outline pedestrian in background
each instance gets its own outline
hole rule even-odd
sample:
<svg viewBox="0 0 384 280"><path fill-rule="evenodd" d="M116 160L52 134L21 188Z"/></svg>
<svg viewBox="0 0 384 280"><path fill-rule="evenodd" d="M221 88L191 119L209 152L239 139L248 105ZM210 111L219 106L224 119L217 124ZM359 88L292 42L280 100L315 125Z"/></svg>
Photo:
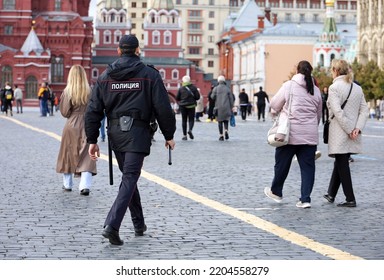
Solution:
<svg viewBox="0 0 384 280"><path fill-rule="evenodd" d="M331 118L329 130L328 152L329 156L335 159L333 171L331 176L327 193L323 196L328 202L333 203L337 194L340 184L342 185L343 191L346 198L345 202L336 205L340 207L356 207L356 203L349 164L351 154L357 154L362 152L362 145L361 132L365 125L368 118L368 107L361 87L357 84L353 82L353 73L347 61L343 60L333 59L331 67L333 82L329 89L329 94L327 104ZM341 105L346 101L343 109Z"/></svg>
<svg viewBox="0 0 384 280"><path fill-rule="evenodd" d="M14 85L14 97L16 101L17 114L18 112L23 113L23 105L22 107L23 95L22 91L19 87L18 89L18 85Z"/></svg>
<svg viewBox="0 0 384 280"><path fill-rule="evenodd" d="M187 140L187 122L188 124L188 134L190 139L194 139L194 136L192 132L194 126L196 109L197 102L200 98L200 95L197 89L191 82L189 76L184 76L182 79L182 87L179 88L176 98L179 104L179 109L182 116L182 125L183 135L182 140Z"/></svg>
<svg viewBox="0 0 384 280"><path fill-rule="evenodd" d="M324 87L322 94L322 123L324 124L329 118L329 111L327 106L328 92L328 87Z"/></svg>
<svg viewBox="0 0 384 280"><path fill-rule="evenodd" d="M214 87L212 84L210 92L208 94L208 115L207 122L213 122L215 120L215 116L214 112L215 102L212 98L212 92Z"/></svg>
<svg viewBox="0 0 384 280"><path fill-rule="evenodd" d="M247 92L246 94L244 87L241 92L239 94L239 103L240 107L241 115L242 120L246 120L248 111L249 99Z"/></svg>
<svg viewBox="0 0 384 280"><path fill-rule="evenodd" d="M233 112L235 98L229 87L226 85L224 76L219 76L217 80L218 84L213 90L212 94L212 98L215 102L215 109L216 113L215 113L218 123L219 135L220 133L219 141L224 141L224 137L227 141L229 139L229 135L228 131L229 127L229 121Z"/></svg>
<svg viewBox="0 0 384 280"><path fill-rule="evenodd" d="M89 99L90 93L90 89L84 68L80 65L73 65L70 69L68 76L67 84L61 96L60 108L60 112L63 117L68 118L62 132L62 136L60 148L57 160L56 173L63 173L63 189L66 191L71 191L74 185L73 180L74 177L80 177L79 190L81 195L88 196L92 183L92 176L97 174L96 166L96 162L90 159L88 155L89 144L87 144L84 126L84 115Z"/></svg>
<svg viewBox="0 0 384 280"><path fill-rule="evenodd" d="M196 108L196 122L201 122L200 118L203 117L204 111L204 98L201 93L199 88L197 88L197 89L199 93L200 97L197 101Z"/></svg>
<svg viewBox="0 0 384 280"><path fill-rule="evenodd" d="M275 157L274 176L271 187L266 187L264 190L265 195L277 202L281 202L283 198L283 187L286 179L289 173L293 157L296 155L300 167L301 177L301 194L296 206L300 208L311 208L311 195L315 178L315 153L317 149L319 135L318 134L318 126L321 120L322 106L321 94L312 77L312 65L307 61L299 61L296 73L291 80L285 82L270 102L271 109L280 114L280 118L284 119L289 118L290 126L289 140L287 145L275 148ZM290 106L290 112L288 116L288 114Z"/></svg>
<svg viewBox="0 0 384 280"><path fill-rule="evenodd" d="M111 244L120 245L124 243L119 234L120 227L128 207L134 228L135 236L142 236L147 229L145 222L141 201L137 183L140 177L145 156L149 156L153 131L150 127L152 116L156 119L165 141L165 148L174 149L175 143L173 138L176 127L176 119L170 103L169 97L161 76L156 69L141 62L139 43L135 35L123 35L120 40L118 50L119 58L109 66L99 77L93 89L91 99L85 117L85 125L90 158L96 160L100 155L99 147L97 143L101 121L105 112L108 122L108 140L115 155L122 177L117 196L108 214L104 223L103 237L107 238Z"/></svg>
<svg viewBox="0 0 384 280"><path fill-rule="evenodd" d="M48 113L49 115L48 101L50 97L50 92L46 82L43 82L38 92L38 98L40 102L40 116L42 117L46 117Z"/></svg>
<svg viewBox="0 0 384 280"><path fill-rule="evenodd" d="M258 92L253 95L257 97L257 104L258 118L259 122L262 116L263 120L264 122L265 120L265 116L266 100L269 104L269 100L268 96L264 90L263 92L263 88L261 85Z"/></svg>
<svg viewBox="0 0 384 280"><path fill-rule="evenodd" d="M6 114L8 117L8 112L9 110L10 116L13 116L12 108L12 104L14 100L14 92L11 86L10 82L5 82L5 86L4 87L1 91L1 97L3 106L3 110Z"/></svg>

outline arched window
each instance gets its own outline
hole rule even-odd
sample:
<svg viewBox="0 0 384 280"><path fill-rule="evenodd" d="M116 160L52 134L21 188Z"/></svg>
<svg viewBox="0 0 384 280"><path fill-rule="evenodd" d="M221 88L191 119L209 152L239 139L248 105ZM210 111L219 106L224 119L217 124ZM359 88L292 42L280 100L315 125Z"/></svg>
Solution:
<svg viewBox="0 0 384 280"><path fill-rule="evenodd" d="M38 82L35 76L28 76L25 82L25 95L27 99L37 99L38 87Z"/></svg>
<svg viewBox="0 0 384 280"><path fill-rule="evenodd" d="M3 0L3 9L6 10L15 10L15 0Z"/></svg>
<svg viewBox="0 0 384 280"><path fill-rule="evenodd" d="M172 72L172 79L174 80L178 80L179 78L179 71L177 69L173 69Z"/></svg>
<svg viewBox="0 0 384 280"><path fill-rule="evenodd" d="M154 31L152 34L152 43L155 45L159 45L160 43L160 32L158 31Z"/></svg>
<svg viewBox="0 0 384 280"><path fill-rule="evenodd" d="M160 69L159 72L159 73L161 76L164 81L166 77L166 71L164 69Z"/></svg>
<svg viewBox="0 0 384 280"><path fill-rule="evenodd" d="M110 44L111 42L111 31L107 30L105 32L104 30L103 36L103 40L104 42L102 43L106 44Z"/></svg>
<svg viewBox="0 0 384 280"><path fill-rule="evenodd" d="M99 70L96 68L95 67L92 71L92 78L97 79L99 75Z"/></svg>
<svg viewBox="0 0 384 280"><path fill-rule="evenodd" d="M320 54L319 61L319 66L323 67L324 65L324 54Z"/></svg>
<svg viewBox="0 0 384 280"><path fill-rule="evenodd" d="M120 30L116 30L114 33L114 44L118 44L122 35L122 32Z"/></svg>
<svg viewBox="0 0 384 280"><path fill-rule="evenodd" d="M60 82L64 82L64 57L62 56L52 56L50 61L51 65L51 82L55 83Z"/></svg>
<svg viewBox="0 0 384 280"><path fill-rule="evenodd" d="M331 63L334 58L335 60L335 54L331 54L330 59L330 61Z"/></svg>
<svg viewBox="0 0 384 280"><path fill-rule="evenodd" d="M2 72L1 73L1 86L4 86L5 82L9 81L12 85L13 84L13 80L12 67L8 65L6 65L1 68Z"/></svg>
<svg viewBox="0 0 384 280"><path fill-rule="evenodd" d="M164 34L164 44L166 45L170 45L172 42L172 33L169 31L165 31Z"/></svg>
<svg viewBox="0 0 384 280"><path fill-rule="evenodd" d="M115 22L115 15L116 14L112 13L110 15L110 21L111 23Z"/></svg>

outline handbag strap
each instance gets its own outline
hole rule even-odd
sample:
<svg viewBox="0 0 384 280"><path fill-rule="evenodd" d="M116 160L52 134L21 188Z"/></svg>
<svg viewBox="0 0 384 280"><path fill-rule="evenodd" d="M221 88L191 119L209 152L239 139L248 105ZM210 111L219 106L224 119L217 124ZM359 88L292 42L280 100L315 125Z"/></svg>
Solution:
<svg viewBox="0 0 384 280"><path fill-rule="evenodd" d="M351 84L351 86L349 92L349 93L346 100L345 100L341 106L341 108L342 110L345 106L350 96L352 89L353 85L353 81ZM332 119L336 116L334 115L330 118Z"/></svg>

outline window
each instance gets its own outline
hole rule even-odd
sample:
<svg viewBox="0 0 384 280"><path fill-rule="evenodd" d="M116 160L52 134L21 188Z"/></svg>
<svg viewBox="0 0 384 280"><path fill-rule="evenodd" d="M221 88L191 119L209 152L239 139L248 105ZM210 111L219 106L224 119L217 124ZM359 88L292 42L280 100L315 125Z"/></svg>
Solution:
<svg viewBox="0 0 384 280"><path fill-rule="evenodd" d="M52 56L50 61L51 67L51 80L53 83L62 82L64 81L64 60L63 56Z"/></svg>
<svg viewBox="0 0 384 280"><path fill-rule="evenodd" d="M214 6L215 4L215 0L209 0L209 4L210 6Z"/></svg>
<svg viewBox="0 0 384 280"><path fill-rule="evenodd" d="M160 44L160 32L158 31L154 31L152 34L152 43L156 45Z"/></svg>
<svg viewBox="0 0 384 280"><path fill-rule="evenodd" d="M208 48L208 55L214 55L214 49L212 48Z"/></svg>
<svg viewBox="0 0 384 280"><path fill-rule="evenodd" d="M15 0L4 0L3 3L3 9L6 10L15 10Z"/></svg>
<svg viewBox="0 0 384 280"><path fill-rule="evenodd" d="M7 81L11 83L12 83L13 79L12 72L12 67L8 65L6 65L1 68L2 72L1 73L1 85L4 85Z"/></svg>
<svg viewBox="0 0 384 280"><path fill-rule="evenodd" d="M346 23L346 15L341 15L341 23Z"/></svg>
<svg viewBox="0 0 384 280"><path fill-rule="evenodd" d="M137 5L136 2L132 2L131 6L132 8L136 8Z"/></svg>
<svg viewBox="0 0 384 280"><path fill-rule="evenodd" d="M104 38L103 42L104 41L103 43L106 44L110 44L111 42L111 32L108 30L104 32Z"/></svg>
<svg viewBox="0 0 384 280"><path fill-rule="evenodd" d="M319 15L317 14L313 14L313 21L315 22L319 22Z"/></svg>
<svg viewBox="0 0 384 280"><path fill-rule="evenodd" d="M143 2L142 4L142 8L147 8L147 2Z"/></svg>
<svg viewBox="0 0 384 280"><path fill-rule="evenodd" d="M13 33L13 26L11 25L5 25L4 28L4 34L7 35L12 35Z"/></svg>
<svg viewBox="0 0 384 280"><path fill-rule="evenodd" d="M131 18L136 18L136 13L131 13Z"/></svg>
<svg viewBox="0 0 384 280"><path fill-rule="evenodd" d="M92 71L92 78L97 79L99 75L99 72L97 68L94 68Z"/></svg>
<svg viewBox="0 0 384 280"><path fill-rule="evenodd" d="M114 44L118 44L122 35L122 32L119 30L118 30L114 32Z"/></svg>
<svg viewBox="0 0 384 280"><path fill-rule="evenodd" d="M200 54L200 48L196 47L190 47L189 50L189 54L193 54L192 55L196 54Z"/></svg>
<svg viewBox="0 0 384 280"><path fill-rule="evenodd" d="M198 0L193 0L192 3L192 5L198 5Z"/></svg>
<svg viewBox="0 0 384 280"><path fill-rule="evenodd" d="M304 1L297 2L297 7L302 9L306 9L307 7L306 0Z"/></svg>
<svg viewBox="0 0 384 280"><path fill-rule="evenodd" d="M181 5L181 0L176 0L176 4L179 5Z"/></svg>
<svg viewBox="0 0 384 280"><path fill-rule="evenodd" d="M229 6L233 7L237 7L238 5L238 0L230 0L229 2Z"/></svg>
<svg viewBox="0 0 384 280"><path fill-rule="evenodd" d="M172 79L177 80L179 79L179 71L177 69L173 69L172 72Z"/></svg>
<svg viewBox="0 0 384 280"><path fill-rule="evenodd" d="M290 13L286 13L288 14L285 14L285 21L290 22L292 18L292 15Z"/></svg>
<svg viewBox="0 0 384 280"><path fill-rule="evenodd" d="M136 28L136 23L132 23L131 25L132 29Z"/></svg>
<svg viewBox="0 0 384 280"><path fill-rule="evenodd" d="M159 72L159 73L161 76L164 81L166 77L166 73L164 69L160 69Z"/></svg>
<svg viewBox="0 0 384 280"><path fill-rule="evenodd" d="M256 3L259 7L265 7L265 0L257 0Z"/></svg>
<svg viewBox="0 0 384 280"><path fill-rule="evenodd" d="M305 14L301 14L299 15L300 19L300 22L305 22Z"/></svg>
<svg viewBox="0 0 384 280"><path fill-rule="evenodd" d="M208 61L208 67L212 68L213 66L214 68L214 61Z"/></svg>
<svg viewBox="0 0 384 280"><path fill-rule="evenodd" d="M191 22L187 24L189 25L188 26L190 30L201 30L201 23Z"/></svg>
<svg viewBox="0 0 384 280"><path fill-rule="evenodd" d="M165 31L164 34L164 44L166 45L170 45L172 42L172 33L169 31Z"/></svg>
<svg viewBox="0 0 384 280"><path fill-rule="evenodd" d="M208 30L214 30L214 28L215 28L213 23L209 23L211 24L208 24Z"/></svg>
<svg viewBox="0 0 384 280"><path fill-rule="evenodd" d="M189 10L188 13L189 17L201 17L201 11L199 10Z"/></svg>
<svg viewBox="0 0 384 280"><path fill-rule="evenodd" d="M209 11L209 18L214 18L215 16L215 12L213 11Z"/></svg>
<svg viewBox="0 0 384 280"><path fill-rule="evenodd" d="M62 5L61 0L55 0L54 5L54 7L55 11L61 11Z"/></svg>
<svg viewBox="0 0 384 280"><path fill-rule="evenodd" d="M208 36L208 42L210 43L214 43L215 41L215 37L213 36Z"/></svg>
<svg viewBox="0 0 384 280"><path fill-rule="evenodd" d="M115 22L115 15L116 14L112 13L110 15L110 22Z"/></svg>

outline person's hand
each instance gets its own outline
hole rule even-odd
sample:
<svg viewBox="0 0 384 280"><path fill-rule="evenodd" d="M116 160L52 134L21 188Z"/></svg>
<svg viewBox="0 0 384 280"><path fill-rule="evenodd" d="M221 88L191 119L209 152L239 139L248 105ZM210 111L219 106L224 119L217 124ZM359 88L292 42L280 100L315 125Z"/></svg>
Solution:
<svg viewBox="0 0 384 280"><path fill-rule="evenodd" d="M356 128L349 134L350 139L355 140L356 140L358 136L361 132L360 129Z"/></svg>
<svg viewBox="0 0 384 280"><path fill-rule="evenodd" d="M169 147L172 151L173 150L175 146L175 142L172 138L172 140L169 140L165 142L165 146L168 150Z"/></svg>
<svg viewBox="0 0 384 280"><path fill-rule="evenodd" d="M88 151L89 155L92 160L97 160L98 157L100 157L100 152L98 144L90 144L89 147Z"/></svg>

